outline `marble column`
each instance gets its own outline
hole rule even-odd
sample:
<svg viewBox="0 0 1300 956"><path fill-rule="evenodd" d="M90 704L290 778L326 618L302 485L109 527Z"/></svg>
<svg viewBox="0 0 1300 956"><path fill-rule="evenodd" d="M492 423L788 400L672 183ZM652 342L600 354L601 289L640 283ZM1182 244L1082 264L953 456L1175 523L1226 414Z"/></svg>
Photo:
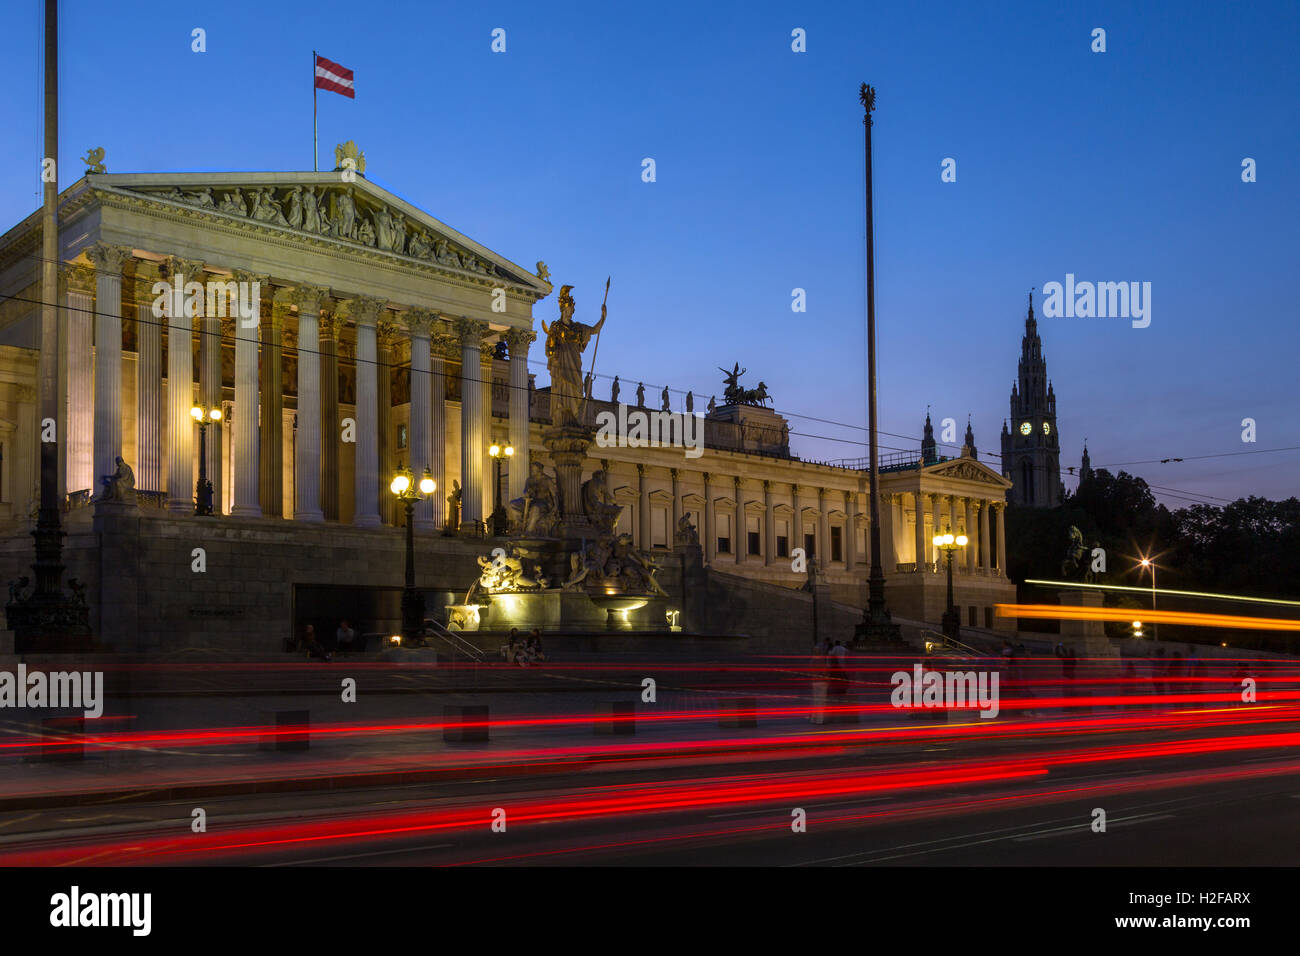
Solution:
<svg viewBox="0 0 1300 956"><path fill-rule="evenodd" d="M509 492L507 501L522 497L529 470L529 399L527 359L530 345L536 339L536 333L526 329L514 329L505 333L510 361L509 431L511 444L515 451L509 466Z"/></svg>
<svg viewBox="0 0 1300 956"><path fill-rule="evenodd" d="M651 524L649 487L646 466L642 464L637 464L638 484L638 539L637 546L644 550L649 550L651 546Z"/></svg>
<svg viewBox="0 0 1300 956"><path fill-rule="evenodd" d="M846 515L844 553L845 567L846 571L852 572L856 565L856 538L857 522L856 518L857 504L857 492L844 492Z"/></svg>
<svg viewBox="0 0 1300 956"><path fill-rule="evenodd" d="M804 548L804 540L801 505L797 483L791 484L792 507L793 513L790 526L788 550L793 558L795 548Z"/></svg>
<svg viewBox="0 0 1300 956"><path fill-rule="evenodd" d="M898 556L898 550L895 538L895 495L886 493L880 495L881 541L881 552L882 572L886 575L891 575L897 572Z"/></svg>
<svg viewBox="0 0 1300 956"><path fill-rule="evenodd" d="M932 523L931 538L943 530L942 508L944 495L939 494L932 494ZM942 555L938 550L934 550L933 557L937 569L942 560ZM928 539L930 544L933 550L933 541Z"/></svg>
<svg viewBox="0 0 1300 956"><path fill-rule="evenodd" d="M94 297L96 281L95 269L84 266L70 266L65 271L67 315L67 433L66 472L67 489L71 492L89 489L92 494L97 494L94 415Z"/></svg>
<svg viewBox="0 0 1300 956"><path fill-rule="evenodd" d="M977 545L974 515L974 501L969 497L965 497L965 521L964 530L968 540L966 551L967 572L973 575L976 565L976 553Z"/></svg>
<svg viewBox="0 0 1300 956"><path fill-rule="evenodd" d="M445 497L451 486L447 477L446 445L447 439L446 387L447 383L446 371L448 362L457 357L459 342L455 337L444 333L435 332L431 336L430 378L431 468L440 493L436 495L432 511L435 529L443 529L446 523Z"/></svg>
<svg viewBox="0 0 1300 956"><path fill-rule="evenodd" d="M340 514L340 419L338 401L338 341L341 334L342 321L336 313L322 311L319 316L320 350L320 394L321 398L320 435L321 448L320 465L321 505L325 521L338 521Z"/></svg>
<svg viewBox="0 0 1300 956"><path fill-rule="evenodd" d="M228 316L232 312L228 297L224 309L218 307L215 298L207 304L202 324L199 349L200 361L200 378L199 389L200 403L208 409L221 408L223 392L222 352L223 344L223 313ZM222 462L223 433L225 426L224 418L214 421L209 416L206 428L204 466L206 476L212 485L214 514L224 514L224 488ZM144 425L138 422L137 443L140 446ZM141 343L139 368L143 367L143 344ZM141 477L137 470L137 486ZM237 298L233 309L239 308Z"/></svg>
<svg viewBox="0 0 1300 956"><path fill-rule="evenodd" d="M164 316L154 316L153 303L156 298L151 289L159 277L156 267L139 260L136 265L137 333L137 460L134 464L137 489L157 492L162 490L161 444L162 440L162 326L166 320ZM218 320L218 331L222 323Z"/></svg>
<svg viewBox="0 0 1300 956"><path fill-rule="evenodd" d="M995 504L997 520L997 544L998 576L1006 577L1006 564L1005 531L1004 518L1005 506L1001 501Z"/></svg>
<svg viewBox="0 0 1300 956"><path fill-rule="evenodd" d="M714 507L711 489L711 478L710 473L704 471L703 476L705 505L703 519L705 539L704 544L704 558L706 562L711 562L716 553L716 536L714 528Z"/></svg>
<svg viewBox="0 0 1300 956"><path fill-rule="evenodd" d="M167 393L167 456L168 460L167 509L177 514L193 513L195 480L193 446L195 422L191 415L193 404L193 333L192 318L184 307L177 309L169 299L167 323L168 358ZM174 284L177 276L181 277L183 286L191 282L202 283L203 262L173 258L166 260L164 277ZM255 324L252 333L256 336Z"/></svg>
<svg viewBox="0 0 1300 956"><path fill-rule="evenodd" d="M986 500L980 500L979 505L979 531L980 565L986 574L989 573L991 567L989 511L990 503Z"/></svg>
<svg viewBox="0 0 1300 956"><path fill-rule="evenodd" d="M735 513L733 535L733 549L735 556L735 563L739 565L745 563L747 556L747 521L744 504L742 483L739 476L733 476Z"/></svg>
<svg viewBox="0 0 1300 956"><path fill-rule="evenodd" d="M823 570L828 569L833 557L831 550L829 536L829 519L825 499L825 488L818 488L818 501L817 546L819 565Z"/></svg>
<svg viewBox="0 0 1300 956"><path fill-rule="evenodd" d="M480 379L482 396L481 415L481 432L484 437L482 445L481 466L484 479L482 483L481 501L482 514L486 517L493 513L496 502L495 498L494 465L487 451L494 440L493 431L493 356L495 352L495 343L483 342L480 345Z"/></svg>
<svg viewBox="0 0 1300 956"><path fill-rule="evenodd" d="M122 454L122 341L121 294L123 265L131 258L131 248L96 241L86 251L96 272L93 466L95 475L108 475L116 471L116 458Z"/></svg>
<svg viewBox="0 0 1300 956"><path fill-rule="evenodd" d="M770 567L775 563L776 555L774 528L774 513L772 501L772 482L764 479L763 483L764 499L764 523L763 530L764 538L763 543L764 565Z"/></svg>
<svg viewBox="0 0 1300 956"><path fill-rule="evenodd" d="M261 290L262 308L262 337L260 387L260 498L263 514L268 517L283 517L283 339L284 317L288 307L281 302L275 301L269 285L263 285Z"/></svg>
<svg viewBox="0 0 1300 956"><path fill-rule="evenodd" d="M354 524L359 527L376 527L380 525L379 504L380 486L378 442L377 398L378 386L376 329L386 304L384 300L363 296L345 302L346 314L355 324L357 330L355 415L356 419Z"/></svg>
<svg viewBox="0 0 1300 956"><path fill-rule="evenodd" d="M925 533L925 496L921 491L913 492L915 509L915 526L914 530L915 548L915 570L922 571L927 561L927 555Z"/></svg>
<svg viewBox="0 0 1300 956"><path fill-rule="evenodd" d="M430 337L437 320L435 312L422 308L411 308L405 313L410 339L410 421L408 431L408 459L413 481L418 482L422 479L425 467L432 468L431 402L432 398ZM414 511L414 528L425 533L434 530L434 501L442 497L436 492L431 498L422 498L416 505ZM476 499L462 486L462 518Z"/></svg>
<svg viewBox="0 0 1300 956"><path fill-rule="evenodd" d="M300 285L292 290L291 296L298 309L297 413L298 425L295 449L295 501L294 518L301 521L320 522L324 520L320 489L321 463L321 395L319 313L321 301L327 294L327 289L309 285Z"/></svg>
<svg viewBox="0 0 1300 956"><path fill-rule="evenodd" d="M232 458L234 503L230 513L237 517L261 517L260 488L259 389L259 342L260 312L255 310L249 320L237 315L234 324L235 352L235 393ZM266 277L238 270L233 273L237 282L259 282L259 294Z"/></svg>
<svg viewBox="0 0 1300 956"><path fill-rule="evenodd" d="M376 438L378 466L380 470L380 516L384 524L398 525L395 497L387 489L394 470L391 407L393 368L394 363L393 346L397 332L397 326L391 322L380 320L376 330L377 355L376 360ZM443 485L443 475L434 473L440 490ZM442 512L435 503L434 514L438 517Z"/></svg>
<svg viewBox="0 0 1300 956"><path fill-rule="evenodd" d="M462 371L461 388L462 403L461 414L462 443L461 456L462 524L469 526L484 519L483 509L484 459L486 452L486 435L483 428L483 395L480 344L488 329L486 323L462 316L453 323L455 333L460 338Z"/></svg>

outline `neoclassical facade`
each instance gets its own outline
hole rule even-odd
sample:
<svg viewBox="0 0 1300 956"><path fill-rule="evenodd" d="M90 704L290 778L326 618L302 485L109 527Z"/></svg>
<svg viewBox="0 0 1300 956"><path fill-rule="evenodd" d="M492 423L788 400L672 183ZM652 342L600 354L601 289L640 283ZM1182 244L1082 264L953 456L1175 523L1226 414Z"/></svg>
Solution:
<svg viewBox="0 0 1300 956"><path fill-rule="evenodd" d="M132 468L141 503L188 521L200 470L213 482L218 521L384 529L401 521L387 484L396 468L430 469L439 491L416 508L416 533L441 540L449 512L445 497L460 486L460 536L482 536L496 503L521 496L530 458L550 464L540 436L549 422L549 396L529 368L545 369L534 331L534 306L553 291L544 266L522 268L361 177L334 173L88 174L60 196L60 440L60 479L70 515L87 502L120 455ZM727 405L707 414L703 455L688 457L680 447L592 447L588 472L603 466L622 512L620 526L641 548L670 550L684 515L697 527L707 565L715 571L794 588L806 581L796 549L818 560L838 601L864 605L869 557L867 475L860 467L823 465L791 457L784 419L769 410ZM994 628L993 605L1015 596L1007 579L1002 514L1009 482L967 450L959 459L894 460L881 474L879 503L887 596L895 615L934 622L943 613L946 577L930 537L948 526L972 539L953 565L963 624ZM35 507L37 452L45 424L37 421L35 383L40 307L38 214L0 235L0 518L10 538L22 537ZM194 404L223 411L203 434L207 458L200 464ZM494 441L515 450L498 483ZM592 398L587 415L617 406ZM620 334L615 316L605 334Z"/></svg>

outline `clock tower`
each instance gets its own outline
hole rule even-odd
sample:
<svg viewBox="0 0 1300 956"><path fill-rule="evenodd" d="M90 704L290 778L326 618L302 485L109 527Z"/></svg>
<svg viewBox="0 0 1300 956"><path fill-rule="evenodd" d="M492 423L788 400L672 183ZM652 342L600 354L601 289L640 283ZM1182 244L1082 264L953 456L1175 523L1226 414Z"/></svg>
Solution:
<svg viewBox="0 0 1300 956"><path fill-rule="evenodd" d="M1052 507L1059 505L1063 496L1059 464L1059 441L1054 390L1048 378L1030 292L1017 381L1013 386L1010 398L1010 427L1004 422L1001 438L1002 468L1004 475L1014 483L1008 494L1008 502L1019 506Z"/></svg>

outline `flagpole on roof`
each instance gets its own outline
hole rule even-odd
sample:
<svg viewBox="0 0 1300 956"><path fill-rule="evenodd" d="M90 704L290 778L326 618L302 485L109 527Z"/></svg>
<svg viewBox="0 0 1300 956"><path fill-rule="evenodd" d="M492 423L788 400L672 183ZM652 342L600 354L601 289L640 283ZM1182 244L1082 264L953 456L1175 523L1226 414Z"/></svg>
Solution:
<svg viewBox="0 0 1300 956"><path fill-rule="evenodd" d="M315 50L313 50L312 82L313 94L313 172L318 171L317 117L317 94L316 73L317 55Z"/></svg>

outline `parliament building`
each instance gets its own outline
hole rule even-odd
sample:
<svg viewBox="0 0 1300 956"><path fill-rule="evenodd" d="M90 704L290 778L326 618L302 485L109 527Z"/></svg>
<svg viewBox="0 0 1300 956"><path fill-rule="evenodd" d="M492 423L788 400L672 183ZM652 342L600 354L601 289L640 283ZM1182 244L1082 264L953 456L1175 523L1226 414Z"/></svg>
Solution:
<svg viewBox="0 0 1300 956"><path fill-rule="evenodd" d="M37 212L0 235L0 571L12 582L30 572L41 438L57 440L67 571L88 603L93 631L107 645L138 652L199 645L270 651L301 622L340 615L345 595L402 586L403 510L388 488L395 471L429 469L438 489L415 507L418 585L434 595L463 596L495 543L497 505L522 497L531 461L552 468L541 437L550 422L549 391L529 369L545 369L536 328L557 311L546 267L519 265L364 178L340 170L316 173L88 173L59 195L58 420L38 420L37 367L41 317L41 224ZM687 604L677 531L693 524L709 581L710 611L685 622L687 631L745 633L792 625L769 612L810 582L795 550L810 558L845 622L866 606L869 548L866 462L815 463L791 454L787 421L762 398L709 406L698 457L675 447L592 447L587 474L600 467L621 510L617 529L660 557L672 599ZM970 432L961 454L941 458L931 442L881 461L879 509L887 603L895 618L937 626L946 604L946 568L930 537L946 527L970 539L954 557L955 592L963 626L1004 630L993 605L1015 600L1007 577L1003 514L1008 499L1045 504L1059 500L1054 401L1030 308L1013 412L1015 432L1003 435L1004 474L980 461ZM100 507L106 478L134 485L128 506ZM195 515L196 483L202 474L212 483L213 515ZM588 395L587 420L619 406L601 395ZM361 629L392 627L353 610ZM605 335L633 334L612 318ZM578 300L579 317L594 309L594 301Z"/></svg>

